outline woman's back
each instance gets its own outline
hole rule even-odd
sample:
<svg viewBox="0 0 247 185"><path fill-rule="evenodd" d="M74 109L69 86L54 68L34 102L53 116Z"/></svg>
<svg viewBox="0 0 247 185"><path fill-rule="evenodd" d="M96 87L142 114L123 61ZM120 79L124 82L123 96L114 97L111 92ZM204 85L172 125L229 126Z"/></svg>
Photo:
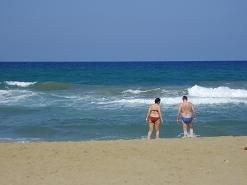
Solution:
<svg viewBox="0 0 247 185"><path fill-rule="evenodd" d="M153 117L160 117L160 106L158 104L154 104L150 106L150 116Z"/></svg>

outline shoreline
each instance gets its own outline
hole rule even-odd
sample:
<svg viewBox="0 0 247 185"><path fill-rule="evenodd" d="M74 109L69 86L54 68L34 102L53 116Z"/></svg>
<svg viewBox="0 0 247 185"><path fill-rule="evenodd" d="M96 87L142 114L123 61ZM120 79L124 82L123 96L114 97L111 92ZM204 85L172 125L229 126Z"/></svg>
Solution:
<svg viewBox="0 0 247 185"><path fill-rule="evenodd" d="M185 139L177 138L152 140L150 141L145 139L100 141L58 142L7 143L0 143L0 184L33 185L31 184L49 185L99 184L104 185L119 184L117 185L128 184L139 185L148 184L153 185L168 184L183 185L181 184L224 185L230 185L235 184L242 185L246 185L247 165L247 152L240 147L247 145L247 136L224 136L220 137L211 137L191 138Z"/></svg>
<svg viewBox="0 0 247 185"><path fill-rule="evenodd" d="M97 142L109 142L128 141L145 141L149 142L153 141L172 140L192 140L201 139L205 139L216 138L214 139L221 138L243 138L247 137L247 136L243 135L244 136L202 136L204 137L199 136L183 138L184 137L162 137L158 139L152 138L154 139L149 140L145 137L141 138L137 138L121 139L94 139L76 140L28 140L10 141L0 141L0 145L3 144L24 144L43 143L78 143Z"/></svg>

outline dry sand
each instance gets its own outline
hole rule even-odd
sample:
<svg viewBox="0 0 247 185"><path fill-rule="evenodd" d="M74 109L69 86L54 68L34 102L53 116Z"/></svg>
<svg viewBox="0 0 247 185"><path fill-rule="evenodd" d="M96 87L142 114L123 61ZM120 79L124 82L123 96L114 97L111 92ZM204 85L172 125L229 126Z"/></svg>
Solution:
<svg viewBox="0 0 247 185"><path fill-rule="evenodd" d="M0 144L0 185L104 185L120 185L124 184L139 185L156 185L172 184L177 185L181 184L186 185L247 185L247 151L240 148L247 144L247 137L218 137L216 138L171 139L164 139L149 141L143 140L111 141L68 142L53 142L18 144Z"/></svg>

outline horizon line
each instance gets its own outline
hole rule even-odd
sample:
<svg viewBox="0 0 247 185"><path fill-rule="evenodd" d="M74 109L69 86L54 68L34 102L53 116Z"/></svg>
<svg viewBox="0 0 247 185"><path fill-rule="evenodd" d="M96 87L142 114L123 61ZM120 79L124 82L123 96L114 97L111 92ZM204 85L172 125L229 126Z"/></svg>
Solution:
<svg viewBox="0 0 247 185"><path fill-rule="evenodd" d="M55 62L59 62L63 63L68 62L88 63L92 62L90 63L110 62L108 63L113 62L111 63L116 62L114 63L121 62L125 63L124 62L128 63L133 62L167 62L247 62L247 59L242 59L244 60L142 60L144 61L140 60L108 60L110 61L105 60L99 61L101 60L59 60L50 60L52 61L44 60L33 60L35 61L27 60L28 61L22 60L18 61L20 60L13 61L15 60L5 61L0 61L0 63L6 63L11 62L9 63L20 62L25 62L29 63L34 62L41 62L39 63L46 62L51 62L49 63Z"/></svg>

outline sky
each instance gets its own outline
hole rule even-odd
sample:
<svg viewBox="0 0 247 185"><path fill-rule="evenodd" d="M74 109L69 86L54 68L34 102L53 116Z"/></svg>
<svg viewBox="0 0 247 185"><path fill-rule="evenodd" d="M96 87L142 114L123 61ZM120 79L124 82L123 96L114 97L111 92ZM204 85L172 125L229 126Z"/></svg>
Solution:
<svg viewBox="0 0 247 185"><path fill-rule="evenodd" d="M175 61L230 60L247 60L247 0L0 0L0 61Z"/></svg>

